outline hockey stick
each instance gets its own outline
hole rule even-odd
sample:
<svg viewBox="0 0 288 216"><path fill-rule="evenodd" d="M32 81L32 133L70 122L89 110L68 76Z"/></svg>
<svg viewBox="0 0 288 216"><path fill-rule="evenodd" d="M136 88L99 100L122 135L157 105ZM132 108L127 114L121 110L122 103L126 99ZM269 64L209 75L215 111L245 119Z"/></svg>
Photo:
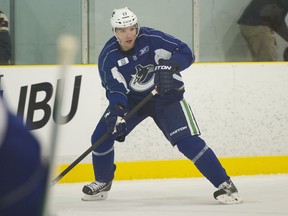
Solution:
<svg viewBox="0 0 288 216"><path fill-rule="evenodd" d="M58 90L56 91L55 100L54 110L56 121L53 127L52 128L50 136L51 139L50 144L51 142L50 149L50 159L53 163L55 154L57 140L58 136L58 122L59 114L62 108L63 104L63 97L65 89L65 79L67 78L67 74L69 69L68 67L73 64L74 60L76 56L78 46L78 42L76 38L74 36L70 35L61 35L58 40L58 59L60 66L59 75L59 79L63 81L61 82L60 80ZM49 164L50 164L51 167L51 161Z"/></svg>
<svg viewBox="0 0 288 216"><path fill-rule="evenodd" d="M43 197L44 195L43 201L44 199L41 215L42 216L48 215L47 208L47 202L49 202L49 190L48 192L50 178L52 172L52 168L54 164L54 159L57 145L57 141L59 128L58 123L59 114L62 108L63 102L63 97L65 89L65 79L67 78L67 74L70 65L72 65L75 59L77 51L78 46L78 42L77 38L71 35L66 34L65 36L64 34L59 37L57 42L59 67L59 75L58 79L60 80L58 90L56 91L54 108L54 112L56 116L56 120L54 124L51 129L50 140L50 151L46 160L47 173L47 185Z"/></svg>
<svg viewBox="0 0 288 216"><path fill-rule="evenodd" d="M91 152L102 143L110 136L108 135L110 134L106 133L89 148L73 162L63 171L52 181L50 185L53 186L61 179L71 170L82 160ZM140 108L150 100L153 96L157 94L157 92L155 89L141 101L124 117L125 122L126 121L132 117Z"/></svg>

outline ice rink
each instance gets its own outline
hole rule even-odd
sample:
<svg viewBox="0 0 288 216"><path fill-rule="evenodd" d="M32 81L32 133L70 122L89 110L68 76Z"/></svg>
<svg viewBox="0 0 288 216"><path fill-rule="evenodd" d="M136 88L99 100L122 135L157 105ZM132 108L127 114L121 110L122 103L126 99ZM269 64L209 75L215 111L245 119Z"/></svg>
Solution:
<svg viewBox="0 0 288 216"><path fill-rule="evenodd" d="M103 201L81 201L83 183L71 184L57 184L51 189L50 194L49 214L55 216L110 216L114 215L121 216L160 216L183 216L190 215L205 216L209 215L216 216L234 215L239 216L288 216L288 175L266 175L264 176L241 176L231 178L237 187L244 202L237 205L222 205L217 203L214 199L212 195L215 189L205 178L146 180L120 181L114 181L107 200Z"/></svg>

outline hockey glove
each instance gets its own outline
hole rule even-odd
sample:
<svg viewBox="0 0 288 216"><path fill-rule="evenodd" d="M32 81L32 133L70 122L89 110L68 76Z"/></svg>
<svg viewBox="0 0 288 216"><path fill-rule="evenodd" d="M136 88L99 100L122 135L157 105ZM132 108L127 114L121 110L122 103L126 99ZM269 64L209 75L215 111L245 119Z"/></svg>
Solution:
<svg viewBox="0 0 288 216"><path fill-rule="evenodd" d="M118 104L117 104L113 106L109 106L105 114L107 131L110 135L112 135L115 140L122 142L125 140L125 136L127 135L127 127L126 122L123 118L126 114L127 113L125 108L122 106Z"/></svg>
<svg viewBox="0 0 288 216"><path fill-rule="evenodd" d="M179 67L177 62L170 60L164 60L160 59L159 62L159 66L158 64L155 68L155 74L154 81L158 94L162 96L166 94L168 92L176 87L175 84L175 79L173 78L173 74L178 71Z"/></svg>

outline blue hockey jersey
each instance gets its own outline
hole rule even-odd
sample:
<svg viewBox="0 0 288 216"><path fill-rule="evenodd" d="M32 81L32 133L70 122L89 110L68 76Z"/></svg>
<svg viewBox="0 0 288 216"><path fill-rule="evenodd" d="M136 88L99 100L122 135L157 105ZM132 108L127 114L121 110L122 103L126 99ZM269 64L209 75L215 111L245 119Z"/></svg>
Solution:
<svg viewBox="0 0 288 216"><path fill-rule="evenodd" d="M103 87L106 89L106 96L109 101L110 105L121 104L127 106L128 97L135 100L141 100L154 89L154 68L158 63L159 59L168 59L175 60L179 65L180 70L176 74L174 77L179 83L179 87L184 85L182 81L182 78L179 72L189 67L194 61L194 56L187 44L172 36L151 28L145 27L141 27L133 49L125 52L120 50L120 46L116 37L112 37L105 45L99 56L98 63L99 72L101 77ZM182 91L172 97L183 97L183 91Z"/></svg>

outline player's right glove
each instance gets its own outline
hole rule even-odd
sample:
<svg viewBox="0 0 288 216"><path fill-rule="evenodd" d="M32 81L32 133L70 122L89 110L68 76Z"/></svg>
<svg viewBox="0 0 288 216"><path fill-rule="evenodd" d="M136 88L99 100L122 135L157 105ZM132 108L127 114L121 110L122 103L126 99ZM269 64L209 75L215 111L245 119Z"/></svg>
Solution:
<svg viewBox="0 0 288 216"><path fill-rule="evenodd" d="M104 114L106 121L107 133L108 133L113 136L114 139L120 142L123 142L125 139L126 134L127 136L127 127L126 122L123 118L126 114L127 113L126 108L118 104L117 104L113 106L109 106L105 114Z"/></svg>
<svg viewBox="0 0 288 216"><path fill-rule="evenodd" d="M177 62L172 60L166 60L160 59L159 61L159 65L155 66L155 74L154 81L158 94L162 96L164 95L171 90L176 88L178 87L176 81L173 77L173 74L178 71L179 67Z"/></svg>

